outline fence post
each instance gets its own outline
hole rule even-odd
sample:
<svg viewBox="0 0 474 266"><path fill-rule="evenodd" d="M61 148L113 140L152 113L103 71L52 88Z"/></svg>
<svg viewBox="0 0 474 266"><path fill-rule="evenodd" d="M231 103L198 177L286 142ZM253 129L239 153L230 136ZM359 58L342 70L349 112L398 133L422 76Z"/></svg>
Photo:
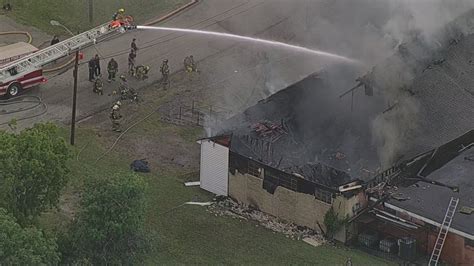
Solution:
<svg viewBox="0 0 474 266"><path fill-rule="evenodd" d="M210 105L209 110L209 121L211 125L212 123L212 105Z"/></svg>

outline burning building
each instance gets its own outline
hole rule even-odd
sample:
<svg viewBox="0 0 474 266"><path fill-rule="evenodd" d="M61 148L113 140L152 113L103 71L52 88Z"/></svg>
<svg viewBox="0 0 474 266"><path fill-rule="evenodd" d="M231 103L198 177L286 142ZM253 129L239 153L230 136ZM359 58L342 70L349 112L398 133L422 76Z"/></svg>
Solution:
<svg viewBox="0 0 474 266"><path fill-rule="evenodd" d="M411 41L398 45L394 55L376 66L367 74L357 79L359 71L347 66L333 66L324 73L314 74L276 93L219 125L214 136L201 140L201 188L216 194L228 196L280 218L321 231L326 231L325 216L332 208L339 218L347 221L334 237L343 242L358 241L365 245L390 253L397 251L402 259L411 260L416 252L429 255L438 251L438 257L452 264L472 264L474 260L474 218L472 214L474 206L474 155L470 149L474 146L474 112L473 69L470 49L474 42L472 32L459 30L453 26L465 17L449 24L437 40L438 46L434 48L416 32ZM454 212L451 199L457 200Z"/></svg>
<svg viewBox="0 0 474 266"><path fill-rule="evenodd" d="M240 114L226 121L222 126L228 130L217 136L201 140L201 187L216 194L227 195L239 201L253 206L273 215L317 230L324 229L324 215L332 206L341 219L352 216L366 204L362 191L363 180L380 171L376 149L370 149L369 124L361 125L356 118L349 117L350 110L329 115L323 120L324 108L330 108L330 102L325 105L313 103L311 99L332 98L326 92L331 91L332 85L313 75L277 93ZM351 230L343 231L336 237L344 242ZM311 113L316 115L309 116L303 108L312 108ZM317 136L312 132L327 132ZM364 111L361 116L370 114Z"/></svg>

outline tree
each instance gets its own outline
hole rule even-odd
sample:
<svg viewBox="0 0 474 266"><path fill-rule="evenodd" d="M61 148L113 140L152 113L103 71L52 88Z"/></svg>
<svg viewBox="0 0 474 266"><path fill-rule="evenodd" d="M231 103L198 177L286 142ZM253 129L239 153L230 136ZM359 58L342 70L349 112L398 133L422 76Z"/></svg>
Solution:
<svg viewBox="0 0 474 266"><path fill-rule="evenodd" d="M144 201L146 184L142 178L134 174L117 174L109 178L89 180L86 184L81 203L81 210L68 238L69 242L65 244L66 249L63 254L73 258L77 261L85 261L95 264L129 264L141 254L145 247L145 243L143 235L145 205Z"/></svg>
<svg viewBox="0 0 474 266"><path fill-rule="evenodd" d="M335 211L333 207L331 205L331 207L326 213L324 217L324 223L326 227L326 236L331 239L332 239L337 232L345 225L346 225L349 218L347 217L343 218L339 218L339 216Z"/></svg>
<svg viewBox="0 0 474 266"><path fill-rule="evenodd" d="M64 140L58 136L58 128L52 124L37 124L32 128L23 131L18 135L0 131L0 175L0 206L6 209L22 224L29 222L36 217L43 211L49 208L57 205L61 191L67 183L67 176L68 172L67 161L70 155L70 152Z"/></svg>
<svg viewBox="0 0 474 266"><path fill-rule="evenodd" d="M22 228L11 215L9 215L5 209L0 208L0 265L56 265L59 261L59 255L55 241L46 237L43 232L33 227L29 228Z"/></svg>

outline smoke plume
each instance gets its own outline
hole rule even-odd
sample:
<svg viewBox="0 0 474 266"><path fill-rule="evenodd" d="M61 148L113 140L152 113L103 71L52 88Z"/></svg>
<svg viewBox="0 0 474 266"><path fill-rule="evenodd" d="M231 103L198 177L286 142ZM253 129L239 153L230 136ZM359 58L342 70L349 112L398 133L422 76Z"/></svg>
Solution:
<svg viewBox="0 0 474 266"><path fill-rule="evenodd" d="M376 147L382 168L392 165L410 145L409 141L418 128L418 112L421 106L416 97L417 88L412 87L412 81L431 60L435 60L438 52L445 48L448 40L456 36L471 34L470 20L457 19L462 15L474 8L474 0L419 0L394 0L384 1L362 0L357 1L347 0L320 1L314 0L298 0L296 1L268 1L246 18L251 24L252 16L271 18L279 23L262 27L267 29L259 37L291 43L359 59L364 64L351 66L354 70L349 73L333 73L339 68L330 68L335 63L326 58L309 57L272 50L267 47L234 48L252 59L247 61L241 57L225 60L226 64L236 69L240 67L247 68L251 63L260 65L245 75L239 73L240 77L245 77L245 81L238 81L241 86L224 97L224 104L240 111L261 99L282 89L310 74L325 69L332 72L329 76L337 89L331 97L335 97L358 83L354 79L365 75L373 83L376 96L372 100L381 102L362 107L365 114L369 112L365 109L372 108L376 116L363 117L355 115L363 124L368 124L372 133L372 142ZM327 107L326 112L338 113L348 105L334 103L331 107ZM314 119L315 115L309 112L303 121ZM311 99L310 103L325 105L316 99ZM234 33L240 33L234 29L230 29ZM255 79L256 83L246 82Z"/></svg>

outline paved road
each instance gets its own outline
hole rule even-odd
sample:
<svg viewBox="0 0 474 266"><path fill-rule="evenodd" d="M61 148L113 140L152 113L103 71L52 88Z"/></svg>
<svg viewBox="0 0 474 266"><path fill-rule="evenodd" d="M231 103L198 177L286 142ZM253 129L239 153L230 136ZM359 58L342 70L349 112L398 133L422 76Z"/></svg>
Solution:
<svg viewBox="0 0 474 266"><path fill-rule="evenodd" d="M169 59L172 72L181 70L184 56L192 53L199 62L199 67L202 72L201 79L207 84L208 90L201 92L213 102L231 109L240 110L318 70L334 62L328 58L311 56L283 49L199 35L151 31L133 31L85 50L85 62L96 53L106 57L128 50L132 38L137 38L140 49L138 54L137 63L151 66L150 80L140 83L132 82L133 87L145 87L160 80L159 67L164 58ZM367 63L360 69L362 73L374 63L387 55L387 46L378 30L370 27L371 23L381 20L381 12L363 16L364 4L358 4L348 8L355 10L353 15L336 16L345 12L349 4L334 3L330 1L300 1L289 3L282 1L205 0L167 21L164 25L172 27L190 27L253 36L314 47L358 58ZM28 93L43 98L48 107L48 112L39 120L48 120L68 122L72 97L72 69L64 73L50 79L49 83ZM92 84L87 81L87 64L82 64L79 71L78 116L82 117L108 107L113 100L112 96L97 96L92 93ZM122 71L126 69L127 53L116 57ZM112 90L114 84L106 84L106 94ZM28 120L21 124L25 126L31 125L32 120ZM5 121L11 117L0 117L0 124ZM102 63L102 69L105 73L106 64L105 59ZM367 40L371 41L370 47L366 44Z"/></svg>

